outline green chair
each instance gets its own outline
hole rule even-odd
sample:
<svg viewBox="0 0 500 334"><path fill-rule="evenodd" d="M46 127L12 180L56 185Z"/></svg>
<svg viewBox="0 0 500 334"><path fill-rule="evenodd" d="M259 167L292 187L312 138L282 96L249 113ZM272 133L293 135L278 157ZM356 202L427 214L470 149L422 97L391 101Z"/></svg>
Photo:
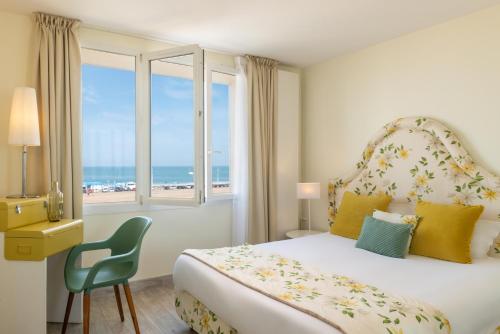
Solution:
<svg viewBox="0 0 500 334"><path fill-rule="evenodd" d="M140 249L144 235L153 222L149 217L135 217L125 222L110 238L106 240L83 244L73 247L69 253L66 261L64 273L66 287L69 291L62 333L65 333L75 293L84 292L83 305L83 334L89 334L90 318L90 293L94 289L113 285L121 322L124 318L119 289L119 283L123 286L136 333L140 332L130 289L127 280L137 273ZM103 259L90 268L81 268L75 267L75 261L82 252L101 249L111 249L111 255Z"/></svg>

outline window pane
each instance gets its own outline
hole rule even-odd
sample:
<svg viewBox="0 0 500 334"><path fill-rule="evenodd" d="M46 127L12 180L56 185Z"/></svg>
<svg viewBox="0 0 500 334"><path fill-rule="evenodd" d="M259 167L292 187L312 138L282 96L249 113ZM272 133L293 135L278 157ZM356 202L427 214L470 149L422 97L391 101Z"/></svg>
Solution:
<svg viewBox="0 0 500 334"><path fill-rule="evenodd" d="M188 198L194 198L195 190L194 191L195 123L193 110L194 102L193 71L193 55L186 55L151 61L151 144L152 186L151 197Z"/></svg>
<svg viewBox="0 0 500 334"><path fill-rule="evenodd" d="M211 192L215 194L231 192L230 175L230 154L231 146L230 141L231 119L231 112L233 108L234 97L235 75L217 72L212 72L211 99L211 151L210 149L212 168L212 187Z"/></svg>
<svg viewBox="0 0 500 334"><path fill-rule="evenodd" d="M116 54L94 50L82 49L82 108L83 180L84 204L134 201L136 186L135 157L135 57Z"/></svg>

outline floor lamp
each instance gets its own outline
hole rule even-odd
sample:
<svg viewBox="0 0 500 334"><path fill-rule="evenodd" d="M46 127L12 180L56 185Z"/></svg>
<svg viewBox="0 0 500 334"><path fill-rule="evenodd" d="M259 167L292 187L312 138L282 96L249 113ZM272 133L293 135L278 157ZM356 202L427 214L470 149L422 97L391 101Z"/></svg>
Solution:
<svg viewBox="0 0 500 334"><path fill-rule="evenodd" d="M308 230L311 231L311 219L310 200L313 199L319 199L320 197L320 183L297 183L297 198L300 199L307 199L308 201Z"/></svg>
<svg viewBox="0 0 500 334"><path fill-rule="evenodd" d="M27 165L27 146L40 146L40 138L38 112L37 106L36 93L35 88L25 87L19 87L15 89L13 98L9 124L9 135L8 140L9 144L17 146L22 146L22 193L19 195L9 195L8 198L35 198L40 196L27 194L27 177L26 173Z"/></svg>

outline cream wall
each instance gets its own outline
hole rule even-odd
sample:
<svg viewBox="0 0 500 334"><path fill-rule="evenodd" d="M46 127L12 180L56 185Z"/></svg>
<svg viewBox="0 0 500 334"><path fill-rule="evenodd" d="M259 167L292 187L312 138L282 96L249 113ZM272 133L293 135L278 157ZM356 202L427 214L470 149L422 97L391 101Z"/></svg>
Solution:
<svg viewBox="0 0 500 334"><path fill-rule="evenodd" d="M20 192L21 179L20 165L21 167L21 149L18 147L12 147L8 145L8 127L12 95L15 87L29 85L31 70L31 37L32 33L31 26L31 21L29 17L3 12L0 11L0 43L1 47L0 58L0 195L4 195L8 193L16 193Z"/></svg>
<svg viewBox="0 0 500 334"><path fill-rule="evenodd" d="M303 98L303 129L302 154L303 178L307 181L320 181L322 185L322 200L312 202L314 228L327 230L327 210L326 185L329 178L344 175L352 170L364 147L374 133L387 122L399 117L423 115L435 118L451 127L463 140L466 147L477 161L494 172L500 173L500 6L491 8L413 33L349 54L304 69L302 86Z"/></svg>
<svg viewBox="0 0 500 334"><path fill-rule="evenodd" d="M99 240L107 237L127 218L137 215L146 215L153 218L154 223L144 240L139 271L134 279L148 278L171 273L173 262L184 248L216 247L230 245L231 239L232 201L213 201L204 206L196 208L171 208L160 211L146 212L135 212L120 214L90 215L85 216L85 241ZM20 191L20 148L9 147L7 142L11 97L15 87L30 84L32 68L32 24L29 16L0 12L0 44L3 48L0 57L0 196ZM98 48L115 48L126 51L152 51L174 46L165 43L82 27L80 34L82 45ZM206 59L207 63L234 67L233 57L226 55L209 52ZM87 254L83 260L86 265L94 262L103 254L96 252Z"/></svg>

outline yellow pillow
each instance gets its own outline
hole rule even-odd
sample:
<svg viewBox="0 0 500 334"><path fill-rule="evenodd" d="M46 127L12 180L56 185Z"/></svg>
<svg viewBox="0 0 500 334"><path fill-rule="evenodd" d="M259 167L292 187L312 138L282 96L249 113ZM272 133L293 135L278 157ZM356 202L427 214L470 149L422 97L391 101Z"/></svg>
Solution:
<svg viewBox="0 0 500 334"><path fill-rule="evenodd" d="M430 257L461 263L471 263L470 246L475 225L477 220L482 213L484 208L483 206L467 206L454 204L450 205L427 202L418 202L416 208L416 214L422 218L414 233L410 248L410 253Z"/></svg>
<svg viewBox="0 0 500 334"><path fill-rule="evenodd" d="M384 194L375 196L359 195L347 191L344 194L337 214L331 227L331 233L341 236L353 239L358 239L364 220L365 216L372 216L374 209L385 211L392 199L392 197Z"/></svg>

